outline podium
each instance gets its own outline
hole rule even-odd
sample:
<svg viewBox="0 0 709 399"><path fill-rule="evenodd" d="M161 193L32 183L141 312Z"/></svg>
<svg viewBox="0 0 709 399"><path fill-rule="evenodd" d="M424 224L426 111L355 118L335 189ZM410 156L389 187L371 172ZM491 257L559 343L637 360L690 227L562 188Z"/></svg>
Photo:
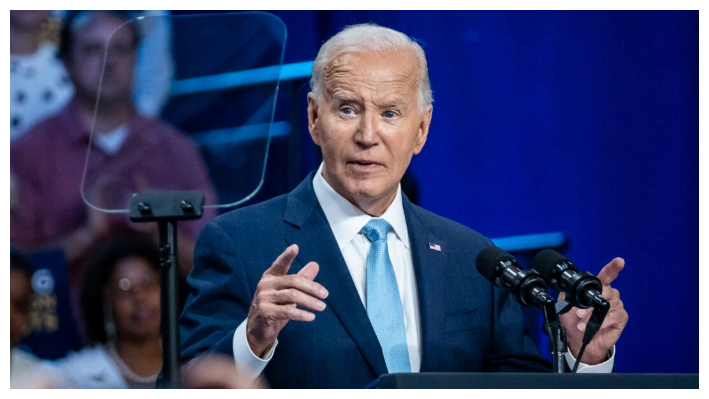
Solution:
<svg viewBox="0 0 709 399"><path fill-rule="evenodd" d="M606 374L587 374L583 373L573 374L539 373L402 373L382 375L374 386L383 389L514 389L699 389L699 374L620 373Z"/></svg>

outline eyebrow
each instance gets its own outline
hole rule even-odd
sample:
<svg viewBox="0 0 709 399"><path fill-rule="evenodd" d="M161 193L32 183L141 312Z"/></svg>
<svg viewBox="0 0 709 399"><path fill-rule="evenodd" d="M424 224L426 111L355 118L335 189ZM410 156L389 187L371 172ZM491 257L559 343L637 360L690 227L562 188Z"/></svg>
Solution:
<svg viewBox="0 0 709 399"><path fill-rule="evenodd" d="M396 97L392 99L388 99L384 102L376 106L378 107L376 108L383 109L394 107L407 108L407 102L401 97ZM341 103L359 103L360 101L346 93L340 92L331 93L334 101Z"/></svg>
<svg viewBox="0 0 709 399"><path fill-rule="evenodd" d="M401 98L395 98L387 101L378 106L380 108L386 108L398 106L402 106L404 107L408 104Z"/></svg>
<svg viewBox="0 0 709 399"><path fill-rule="evenodd" d="M336 92L332 94L333 99L340 102L355 102L358 100L356 100L352 97L344 93L340 92Z"/></svg>

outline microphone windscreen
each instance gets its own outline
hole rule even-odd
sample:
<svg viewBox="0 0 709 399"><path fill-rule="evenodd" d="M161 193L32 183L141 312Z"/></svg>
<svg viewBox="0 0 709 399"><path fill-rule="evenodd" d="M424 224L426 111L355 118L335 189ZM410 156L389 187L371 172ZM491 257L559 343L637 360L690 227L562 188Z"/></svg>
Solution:
<svg viewBox="0 0 709 399"><path fill-rule="evenodd" d="M537 254L533 259L533 269L539 272L547 283L550 284L552 277L552 273L555 265L562 263L571 263L566 257L551 249L544 249Z"/></svg>
<svg viewBox="0 0 709 399"><path fill-rule="evenodd" d="M481 275L490 281L494 283L495 279L494 275L495 269L495 265L500 263L502 261L512 260L517 261L514 257L505 251L495 246L491 246L481 250L476 259L476 266Z"/></svg>

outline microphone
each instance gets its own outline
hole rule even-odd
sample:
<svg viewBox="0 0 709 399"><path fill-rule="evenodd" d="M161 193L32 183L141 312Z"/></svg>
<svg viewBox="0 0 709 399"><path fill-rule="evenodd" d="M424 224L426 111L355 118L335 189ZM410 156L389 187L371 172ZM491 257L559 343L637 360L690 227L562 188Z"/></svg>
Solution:
<svg viewBox="0 0 709 399"><path fill-rule="evenodd" d="M545 249L538 253L533 260L533 269L539 272L547 284L556 290L566 293L566 301L576 307L584 309L591 307L607 307L608 304L605 298L601 295L602 289L602 285L599 279L595 276L588 272L580 272L574 263L557 252L550 249Z"/></svg>
<svg viewBox="0 0 709 399"><path fill-rule="evenodd" d="M491 246L482 250L476 258L476 266L479 272L488 280L498 287L509 289L517 301L524 306L537 306L544 316L543 331L550 337L550 346L553 356L553 369L559 373L563 372L564 354L567 350L565 329L560 324L554 308L554 301L546 292L547 286L539 272L535 270L522 270L517 261L512 255L495 246Z"/></svg>
<svg viewBox="0 0 709 399"><path fill-rule="evenodd" d="M555 289L566 293L566 301L572 305L581 308L594 308L590 318L587 322L578 356L572 372L576 372L586 347L600 329L605 318L611 306L602 295L602 284L597 277L588 272L579 272L575 264L554 250L546 249L538 253L533 260L533 269L539 271L546 282Z"/></svg>
<svg viewBox="0 0 709 399"><path fill-rule="evenodd" d="M478 255L476 259L476 266L479 272L488 280L498 287L509 289L517 301L525 306L541 306L548 303L553 303L553 299L546 292L547 287L541 275L536 270L522 270L515 257L497 247L492 246L482 250Z"/></svg>

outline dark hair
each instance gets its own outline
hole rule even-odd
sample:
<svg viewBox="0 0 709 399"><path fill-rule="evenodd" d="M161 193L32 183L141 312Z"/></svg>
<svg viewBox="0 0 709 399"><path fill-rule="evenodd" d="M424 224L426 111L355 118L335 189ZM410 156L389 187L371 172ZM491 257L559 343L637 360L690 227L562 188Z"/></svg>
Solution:
<svg viewBox="0 0 709 399"><path fill-rule="evenodd" d="M81 311L86 330L87 340L92 344L107 342L107 334L105 328L104 301L105 297L104 293L116 266L122 260L129 257L139 257L145 259L157 270L159 266L159 255L157 246L149 237L137 233L116 237L104 244L90 263L82 284L81 297Z"/></svg>
<svg viewBox="0 0 709 399"><path fill-rule="evenodd" d="M67 60L71 51L73 43L75 29L72 26L78 17L89 13L100 12L109 13L123 20L127 21L138 15L138 11L108 10L95 11L79 10L72 10L67 12L60 31L60 39L59 54L62 59ZM136 24L128 24L128 27L133 31L135 39L135 46L140 41L141 37Z"/></svg>
<svg viewBox="0 0 709 399"><path fill-rule="evenodd" d="M33 272L31 265L27 258L18 251L11 247L10 256L11 254L11 261L10 263L11 271L15 271L20 272L24 274L31 279Z"/></svg>

